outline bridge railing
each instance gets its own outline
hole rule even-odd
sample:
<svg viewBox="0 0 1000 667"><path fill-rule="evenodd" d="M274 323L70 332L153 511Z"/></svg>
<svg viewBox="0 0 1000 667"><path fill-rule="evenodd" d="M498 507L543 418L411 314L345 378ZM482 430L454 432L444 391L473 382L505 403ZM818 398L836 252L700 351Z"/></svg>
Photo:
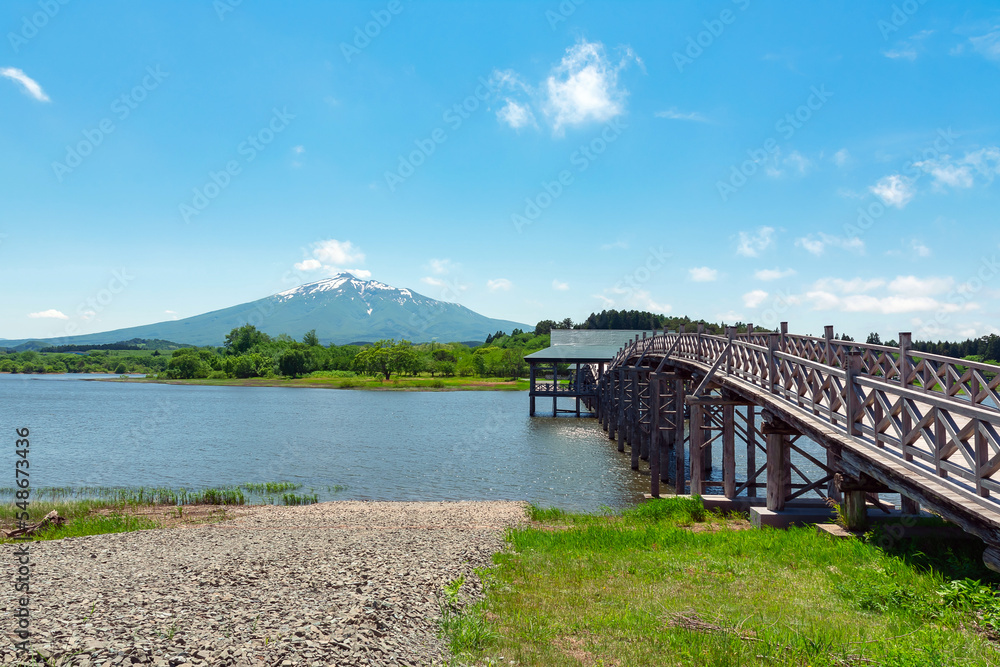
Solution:
<svg viewBox="0 0 1000 667"><path fill-rule="evenodd" d="M1000 492L1000 412L997 408L996 371L989 366L926 353L911 354L905 349L871 345L862 346L810 337L773 334L733 337L686 333L662 335L630 344L615 359L618 365L671 349L672 360L695 362L763 390L778 402L822 418L833 428L853 438L856 444L891 457L906 472L932 476L967 500L996 511L1000 505L990 494Z"/></svg>
<svg viewBox="0 0 1000 667"><path fill-rule="evenodd" d="M777 351L836 368L845 368L846 361L852 350L860 352L862 374L892 382L929 394L936 394L994 410L1000 410L1000 367L985 363L911 350L908 341L896 347L793 334L778 334ZM699 356L697 340L701 340L701 355L707 354L717 347L718 341L729 341L726 337L706 334L685 333L659 335L632 343L617 354L610 367L616 367L645 351L649 354L666 351L678 335L686 341L674 354L686 353L686 358L702 361L691 356ZM746 333L734 336L737 342L767 348L773 334L754 332L749 337Z"/></svg>

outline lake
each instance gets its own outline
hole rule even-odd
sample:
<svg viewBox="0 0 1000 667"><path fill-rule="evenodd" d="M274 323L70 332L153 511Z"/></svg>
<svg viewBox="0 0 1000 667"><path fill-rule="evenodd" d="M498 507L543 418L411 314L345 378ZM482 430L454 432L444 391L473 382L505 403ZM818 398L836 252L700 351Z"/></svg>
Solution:
<svg viewBox="0 0 1000 667"><path fill-rule="evenodd" d="M281 388L213 387L86 381L87 375L0 375L0 430L10 463L9 479L0 478L0 486L13 486L14 428L31 429L30 467L32 487L137 486L199 489L252 482L287 481L303 484L302 491L314 490L321 500L520 500L577 511L594 511L603 506L620 507L639 501L648 489L648 477L629 470L628 453L620 454L594 419L529 417L527 392L502 391L416 392ZM346 489L330 491L337 484Z"/></svg>

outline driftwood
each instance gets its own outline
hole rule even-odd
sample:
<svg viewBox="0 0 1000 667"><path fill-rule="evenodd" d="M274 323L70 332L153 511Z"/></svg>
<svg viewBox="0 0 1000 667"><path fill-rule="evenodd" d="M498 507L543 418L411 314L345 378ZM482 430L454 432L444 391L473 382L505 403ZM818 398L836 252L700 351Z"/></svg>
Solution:
<svg viewBox="0 0 1000 667"><path fill-rule="evenodd" d="M25 537L32 536L52 526L60 526L64 524L66 519L58 515L57 511L53 510L46 515L40 522L10 531L1 531L6 538Z"/></svg>

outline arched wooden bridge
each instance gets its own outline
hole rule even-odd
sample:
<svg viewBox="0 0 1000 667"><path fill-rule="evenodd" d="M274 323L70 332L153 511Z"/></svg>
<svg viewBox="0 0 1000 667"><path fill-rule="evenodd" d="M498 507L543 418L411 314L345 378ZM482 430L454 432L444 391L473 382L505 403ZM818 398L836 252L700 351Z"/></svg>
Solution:
<svg viewBox="0 0 1000 667"><path fill-rule="evenodd" d="M1000 369L994 366L910 350L910 334L901 333L899 348L834 340L832 327L827 327L824 338L789 334L784 322L779 333L752 331L737 336L731 328L725 336L683 331L638 338L620 350L610 363L593 366L587 401L620 451L631 448L632 467L638 470L640 458L648 461L653 496L659 495L660 481L673 483L677 492L704 493L708 487L720 487L727 498L765 494L767 509L776 510L809 493L837 500L850 522L864 523L866 497L877 500L877 493L900 493L904 512L923 506L986 541L985 563L1000 572ZM722 447L722 480L707 481L704 473L715 442ZM745 470L737 474L736 437L745 448ZM823 448L805 447L805 437Z"/></svg>

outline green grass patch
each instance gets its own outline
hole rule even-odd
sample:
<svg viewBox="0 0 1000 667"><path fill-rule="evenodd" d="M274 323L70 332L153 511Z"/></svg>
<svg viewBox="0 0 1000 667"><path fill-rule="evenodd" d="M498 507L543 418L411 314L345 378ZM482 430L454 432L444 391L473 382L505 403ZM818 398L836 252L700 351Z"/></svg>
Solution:
<svg viewBox="0 0 1000 667"><path fill-rule="evenodd" d="M62 526L56 526L40 534L35 540L51 540L92 535L127 532L159 528L161 524L154 520L145 517L122 514L103 515L99 513L72 519Z"/></svg>
<svg viewBox="0 0 1000 667"><path fill-rule="evenodd" d="M442 628L459 663L478 664L565 665L807 665L825 667L849 665L920 666L996 665L998 653L988 636L1000 621L1000 609L991 580L979 561L980 579L953 580L950 569L929 567L928 563L946 563L940 554L923 554L922 565L913 553L888 553L862 540L835 540L808 527L788 530L749 529L703 509L699 498L654 500L619 513L576 515L552 509L531 508L532 525L507 531L510 551L495 555L496 566L481 572L486 598L458 613L443 614Z"/></svg>

